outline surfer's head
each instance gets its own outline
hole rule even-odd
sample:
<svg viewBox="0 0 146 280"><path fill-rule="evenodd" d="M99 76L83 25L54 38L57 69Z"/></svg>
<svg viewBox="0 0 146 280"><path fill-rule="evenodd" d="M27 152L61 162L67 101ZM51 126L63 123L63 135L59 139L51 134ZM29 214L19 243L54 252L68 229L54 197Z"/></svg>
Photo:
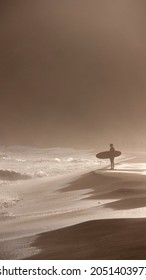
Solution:
<svg viewBox="0 0 146 280"><path fill-rule="evenodd" d="M110 144L110 147L113 147L113 144Z"/></svg>

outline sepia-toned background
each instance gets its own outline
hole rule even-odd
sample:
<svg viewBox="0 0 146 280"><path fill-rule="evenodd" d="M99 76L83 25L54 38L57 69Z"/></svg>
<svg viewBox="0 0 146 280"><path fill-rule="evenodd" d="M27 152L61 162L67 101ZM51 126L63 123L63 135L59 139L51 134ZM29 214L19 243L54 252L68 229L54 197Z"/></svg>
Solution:
<svg viewBox="0 0 146 280"><path fill-rule="evenodd" d="M146 2L142 0L57 0L12 0L0 0L0 145L25 145L43 147L61 146L65 147L90 148L103 148L113 142L118 149L142 151L146 149L146 38L145 34L146 20Z"/></svg>

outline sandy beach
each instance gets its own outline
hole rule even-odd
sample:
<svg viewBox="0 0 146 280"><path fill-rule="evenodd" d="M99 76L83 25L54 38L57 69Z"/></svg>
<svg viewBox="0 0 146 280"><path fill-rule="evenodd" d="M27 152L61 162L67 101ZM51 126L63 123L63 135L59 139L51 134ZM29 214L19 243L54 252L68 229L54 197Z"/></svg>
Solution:
<svg viewBox="0 0 146 280"><path fill-rule="evenodd" d="M12 189L15 194L20 198L18 202L1 211L0 254L0 259L146 259L146 253L145 247L146 235L146 170L145 157L141 155L130 160L118 163L113 171L107 169L95 170L85 174L77 174L73 176L53 178L52 180L44 179L33 180L25 183L25 186L18 185L14 185Z"/></svg>
<svg viewBox="0 0 146 280"><path fill-rule="evenodd" d="M26 1L1 1L0 6L1 20L0 29L1 33L0 50L1 57L0 70L0 186L0 260L61 259L114 259L146 259L145 241L146 221L146 68L146 38L145 34L146 20L146 0L121 1L65 1L30 0Z"/></svg>

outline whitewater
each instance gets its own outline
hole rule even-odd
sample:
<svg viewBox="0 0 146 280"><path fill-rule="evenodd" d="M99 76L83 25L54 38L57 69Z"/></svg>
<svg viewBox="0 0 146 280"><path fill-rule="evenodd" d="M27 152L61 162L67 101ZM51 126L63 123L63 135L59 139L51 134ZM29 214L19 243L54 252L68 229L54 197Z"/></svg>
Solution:
<svg viewBox="0 0 146 280"><path fill-rule="evenodd" d="M78 150L71 148L61 148L57 147L53 148L38 148L18 146L11 146L7 147L1 146L0 149L0 216L1 220L12 215L11 211L7 210L22 200L20 193L24 186L26 189L26 185L34 185L40 182L39 179L41 179L41 183L47 181L54 180L58 180L61 175L61 179L69 175L73 175L77 173L85 173L88 171L103 167L103 162L96 159L93 151L87 150ZM28 194L30 190L29 187Z"/></svg>
<svg viewBox="0 0 146 280"><path fill-rule="evenodd" d="M1 170L9 171L5 174L8 180L12 180L14 176L11 176L10 172L18 173L14 179L20 179L21 175L23 180L26 175L26 178L41 177L45 176L49 177L72 173L81 170L86 170L102 164L102 161L96 159L94 154L92 151L84 150L77 150L70 148L56 148L40 149L36 148L26 147L12 146L14 147L8 147L5 149L4 147L0 147L0 177L3 181L4 174L2 174Z"/></svg>
<svg viewBox="0 0 146 280"><path fill-rule="evenodd" d="M6 209L7 208L16 204L22 198L16 193L20 193L14 191L17 187L22 189L24 185L31 185L39 183L39 179L42 179L40 183L47 181L53 180L58 181L61 176L61 180L64 178L73 177L78 174L80 175L97 169L100 169L109 164L109 160L102 160L95 158L95 150L79 150L72 148L62 148L58 147L50 148L38 148L22 146L0 146L0 210L1 218L6 215L4 214Z"/></svg>

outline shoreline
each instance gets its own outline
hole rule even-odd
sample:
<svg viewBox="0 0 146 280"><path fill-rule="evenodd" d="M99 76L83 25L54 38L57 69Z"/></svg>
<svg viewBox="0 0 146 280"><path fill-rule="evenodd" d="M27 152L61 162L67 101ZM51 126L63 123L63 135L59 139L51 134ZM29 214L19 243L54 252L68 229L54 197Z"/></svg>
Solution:
<svg viewBox="0 0 146 280"><path fill-rule="evenodd" d="M1 247L0 259L15 259L111 259L140 258L145 258L146 254L143 251L142 247L145 242L146 220L146 177L143 169L135 170L131 159L128 170L126 160L126 170L124 163L118 163L114 172L107 169L103 169L91 171L85 174L81 173L76 176L69 176L66 178L60 178L60 180L40 180L30 185L27 183L25 188L16 187L17 191L23 196L23 201L12 207L14 220L2 221L1 239L0 243ZM125 255L126 247L129 248L129 254ZM134 248L131 242L131 235L133 234L132 240L135 246ZM101 244L105 244L105 248L101 250ZM134 160L139 167L140 163ZM125 236L126 231L127 237Z"/></svg>

